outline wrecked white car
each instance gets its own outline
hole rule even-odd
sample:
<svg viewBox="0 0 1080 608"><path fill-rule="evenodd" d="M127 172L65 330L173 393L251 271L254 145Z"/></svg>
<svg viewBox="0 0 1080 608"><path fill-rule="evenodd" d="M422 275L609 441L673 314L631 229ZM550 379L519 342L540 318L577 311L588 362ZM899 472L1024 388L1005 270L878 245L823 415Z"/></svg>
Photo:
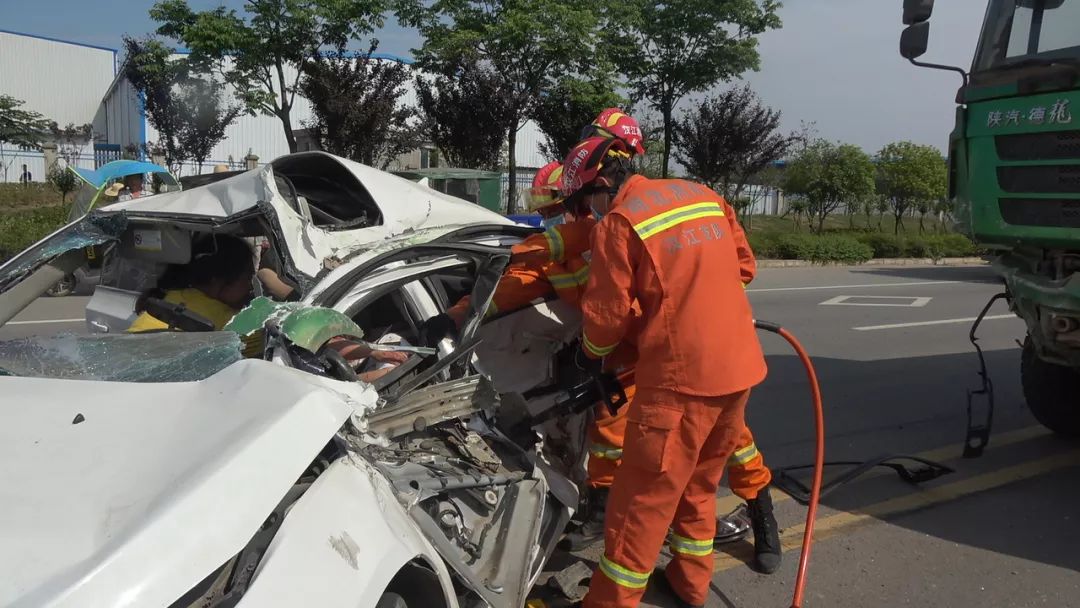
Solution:
<svg viewBox="0 0 1080 608"><path fill-rule="evenodd" d="M0 539L0 604L7 606L138 607L312 606L387 607L522 606L578 502L584 410L601 398L607 387L575 370L571 359L579 320L574 310L550 300L480 323L513 243L529 232L494 213L380 172L325 155L302 154L207 186L96 211L0 267L0 325L78 265L86 245L106 245L102 281L87 310L89 333L0 341ZM138 292L152 285L168 265L188 262L193 238L206 232L266 239L303 295L299 302L279 303L259 297L222 331L125 334ZM434 349L404 347L414 355L372 385L356 381L356 372L325 344L337 336L377 338L391 332L416 345L420 325L470 293L472 314L456 340L446 339ZM298 177L317 174L319 163L336 163L375 196L347 199L379 201L363 213L328 194L340 181ZM241 358L240 334L264 332L263 359ZM320 224L320 213L365 221Z"/></svg>

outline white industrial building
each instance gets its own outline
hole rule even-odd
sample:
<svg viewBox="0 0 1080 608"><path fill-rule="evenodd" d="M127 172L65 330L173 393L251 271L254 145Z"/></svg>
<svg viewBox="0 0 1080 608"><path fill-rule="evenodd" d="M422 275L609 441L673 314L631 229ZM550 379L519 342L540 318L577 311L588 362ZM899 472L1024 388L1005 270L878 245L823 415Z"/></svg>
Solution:
<svg viewBox="0 0 1080 608"><path fill-rule="evenodd" d="M36 111L63 126L89 124L93 125L93 141L87 141L75 163L91 168L118 157L126 147L155 141L157 135L147 120L140 100L120 71L122 58L117 50L15 32L0 30L0 92L25 102L24 109ZM216 147L202 170L208 172L217 163L239 167L250 152L265 162L290 152L278 117L241 115L226 131L226 139ZM34 181L42 181L46 173L41 151L16 149L0 141L0 181L19 181L25 164ZM516 148L517 163L526 176L547 161L539 152L540 132L534 123L527 123L519 133ZM310 105L298 95L292 113L293 128L299 132L311 117ZM423 168L431 156L419 151L400 158L397 168ZM380 59L412 63L406 59L381 54ZM181 174L191 174L197 170L189 165L181 169ZM405 103L415 103L415 94L409 91ZM305 148L304 137L300 134L301 149Z"/></svg>

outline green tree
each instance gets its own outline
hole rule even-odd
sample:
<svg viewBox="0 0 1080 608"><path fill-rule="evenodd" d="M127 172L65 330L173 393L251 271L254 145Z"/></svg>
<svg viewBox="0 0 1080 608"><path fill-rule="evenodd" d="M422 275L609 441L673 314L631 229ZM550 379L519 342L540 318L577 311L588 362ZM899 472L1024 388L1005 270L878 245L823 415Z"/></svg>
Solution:
<svg viewBox="0 0 1080 608"><path fill-rule="evenodd" d="M778 133L781 113L765 106L748 86L730 89L713 97L705 98L683 113L682 117L675 125L675 143L674 156L686 169L688 174L717 190L730 200L739 199L750 179L788 153L797 137Z"/></svg>
<svg viewBox="0 0 1080 608"><path fill-rule="evenodd" d="M792 213L793 229L794 232L798 232L801 227L801 223L803 215L808 215L809 209L809 203L805 197L797 194L788 197L788 207L787 212Z"/></svg>
<svg viewBox="0 0 1080 608"><path fill-rule="evenodd" d="M39 146L48 134L51 122L37 112L21 109L25 102L10 96L0 94L0 142L6 142L14 145L35 148Z"/></svg>
<svg viewBox="0 0 1080 608"><path fill-rule="evenodd" d="M631 162L635 172L649 178L660 178L663 172L663 164L665 156L664 137L662 119L654 113L646 111L642 113L633 110L627 113L633 115L637 119L642 135L642 143L646 150L645 154L635 156Z"/></svg>
<svg viewBox="0 0 1080 608"><path fill-rule="evenodd" d="M462 65L474 62L502 79L503 96L492 98L476 98L471 101L478 105L505 106L505 119L501 124L507 140L508 158L508 210L513 211L517 196L515 151L518 131L533 114L542 94L561 73L575 73L595 57L595 41L599 21L597 6L569 0L433 0L429 11L415 22L426 41L417 53L419 67L449 77ZM488 112L492 115L504 113L502 109Z"/></svg>
<svg viewBox="0 0 1080 608"><path fill-rule="evenodd" d="M940 152L933 146L921 145L906 141L887 144L878 154L877 161L879 190L889 202L895 219L894 233L898 233L903 226L903 216L909 212L914 205L923 216L922 207L928 209L933 202L945 198L947 190L947 166Z"/></svg>
<svg viewBox="0 0 1080 608"><path fill-rule="evenodd" d="M296 143L291 114L298 90L302 64L325 47L338 48L381 27L388 12L402 4L394 0L245 0L243 16L223 6L203 11L193 11L186 0L160 0L150 11L150 17L159 23L158 34L176 41L190 50L189 60L200 72L217 71L232 86L248 113L274 115L280 120L290 151L296 152Z"/></svg>
<svg viewBox="0 0 1080 608"><path fill-rule="evenodd" d="M57 145L57 159L62 159L66 165L74 167L83 155L86 146L93 141L93 130L91 124L77 125L70 123L64 127L60 127L55 123L50 123L48 139ZM47 172L52 168L46 168Z"/></svg>
<svg viewBox="0 0 1080 608"><path fill-rule="evenodd" d="M749 183L757 187L751 191L751 210L759 201L765 204L772 195L783 189L784 170L774 163L770 163L748 179ZM754 215L750 213L743 218L743 228L752 232Z"/></svg>
<svg viewBox="0 0 1080 608"><path fill-rule="evenodd" d="M61 204L66 204L66 196L79 188L79 179L75 173L67 166L62 166L58 163L47 170L47 182L55 187L61 194Z"/></svg>
<svg viewBox="0 0 1080 608"><path fill-rule="evenodd" d="M612 5L610 22L605 29L612 60L627 79L635 100L646 100L663 117L664 151L662 174L667 177L673 131L675 106L689 93L707 90L719 82L729 80L749 70L757 70L760 62L757 46L757 34L782 26L777 11L781 4L775 0L672 0L665 2L650 0L623 0Z"/></svg>
<svg viewBox="0 0 1080 608"><path fill-rule="evenodd" d="M300 89L311 104L313 119L305 124L322 150L372 166L384 169L399 155L419 147L425 140L417 109L401 102L411 73L407 66L399 62L372 58L376 47L374 43L365 54L355 55L340 47L335 53L316 56L304 65Z"/></svg>
<svg viewBox="0 0 1080 608"><path fill-rule="evenodd" d="M611 107L623 107L627 101L616 92L613 80L602 75L587 80L576 76L564 77L542 93L531 116L544 136L544 141L540 145L541 153L550 160L562 161L574 145L579 141L584 126L592 122L602 110Z"/></svg>
<svg viewBox="0 0 1080 608"><path fill-rule="evenodd" d="M140 40L125 36L124 43L126 57L123 70L127 79L142 101L147 120L158 133L157 147L164 154L166 166L175 171L189 157L180 142L183 118L173 88L183 77L187 67L186 63L169 60L173 51L158 40L150 39Z"/></svg>
<svg viewBox="0 0 1080 608"><path fill-rule="evenodd" d="M498 99L504 92L505 80L487 68L474 62L462 65L453 76L439 75L432 77L417 76L416 83L419 104L424 114L433 143L451 167L493 170L500 166L508 109L505 105L478 102L478 100Z"/></svg>
<svg viewBox="0 0 1080 608"><path fill-rule="evenodd" d="M159 134L158 145L164 153L166 164L177 173L183 162L191 158L196 162L199 172L215 146L225 138L225 131L243 111L240 105L227 103L226 85L212 73L195 75L192 64L185 60L172 58L173 51L159 40L151 39L138 40L128 37L124 41L126 56L124 71L128 80L142 99L147 118Z"/></svg>
<svg viewBox="0 0 1080 608"><path fill-rule="evenodd" d="M840 144L818 139L796 154L788 166L785 181L785 191L803 197L808 205L808 216L816 220L816 231L822 233L827 216L846 203L860 200L874 192L874 166L871 158L858 147L850 144Z"/></svg>
<svg viewBox="0 0 1080 608"><path fill-rule="evenodd" d="M938 220L938 226L941 232L948 233L954 220L952 213L953 209L952 202L946 198L942 198L935 203L934 210Z"/></svg>
<svg viewBox="0 0 1080 608"><path fill-rule="evenodd" d="M225 103L225 88L222 82L211 77L187 78L177 87L178 108L181 114L181 129L179 135L179 143L185 155L195 161L198 173L202 172L203 165L212 151L225 137L226 130L238 117L242 112L242 106Z"/></svg>

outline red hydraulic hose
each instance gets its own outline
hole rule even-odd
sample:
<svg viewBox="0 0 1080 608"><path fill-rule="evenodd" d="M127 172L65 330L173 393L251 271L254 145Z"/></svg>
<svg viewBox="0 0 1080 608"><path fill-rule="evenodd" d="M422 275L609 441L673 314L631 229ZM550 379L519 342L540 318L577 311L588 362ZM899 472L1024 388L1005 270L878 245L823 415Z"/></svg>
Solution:
<svg viewBox="0 0 1080 608"><path fill-rule="evenodd" d="M791 608L801 608L805 591L806 577L813 539L813 532L821 490L824 462L824 428L823 405L820 388L811 359L797 339L785 329L774 323L756 320L755 327L776 333L786 340L796 352L806 371L810 386L815 419L815 465L799 563Z"/></svg>

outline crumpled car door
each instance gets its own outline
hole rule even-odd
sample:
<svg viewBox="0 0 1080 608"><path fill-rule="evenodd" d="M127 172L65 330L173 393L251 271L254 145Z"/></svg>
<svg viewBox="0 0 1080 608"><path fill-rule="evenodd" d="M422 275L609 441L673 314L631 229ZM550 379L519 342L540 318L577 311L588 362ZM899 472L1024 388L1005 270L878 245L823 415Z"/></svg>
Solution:
<svg viewBox="0 0 1080 608"><path fill-rule="evenodd" d="M367 430L381 434L391 442L386 449L372 448L365 454L390 480L414 521L448 564L479 597L494 607L521 607L565 528L578 497L575 487L541 457L542 441L525 445L513 443L499 428L499 397L490 380L476 372L472 354L481 341L477 336L482 319L509 258L508 252L493 255L479 262L471 298L471 308L454 351L418 374L406 376L381 387L382 405L366 418Z"/></svg>

